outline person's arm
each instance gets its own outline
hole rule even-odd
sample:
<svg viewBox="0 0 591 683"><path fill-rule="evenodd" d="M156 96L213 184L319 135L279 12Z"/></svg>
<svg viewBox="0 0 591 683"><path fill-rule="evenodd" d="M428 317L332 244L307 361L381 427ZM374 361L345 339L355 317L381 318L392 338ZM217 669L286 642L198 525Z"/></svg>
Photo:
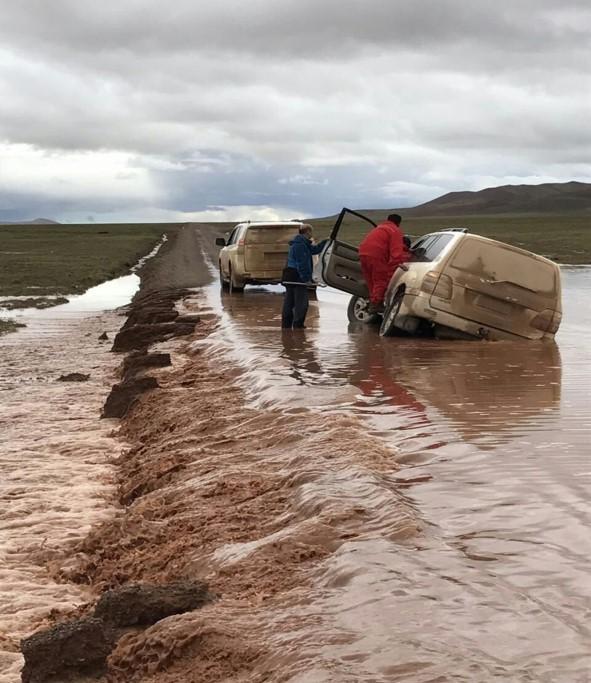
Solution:
<svg viewBox="0 0 591 683"><path fill-rule="evenodd" d="M404 262L404 244L403 235L400 230L390 230L389 249L389 265L396 267L401 263Z"/></svg>
<svg viewBox="0 0 591 683"><path fill-rule="evenodd" d="M309 282L312 278L312 271L310 265L311 258L310 257L310 250L308 246L302 242L299 242L294 245L294 257L296 261L298 274L302 282Z"/></svg>
<svg viewBox="0 0 591 683"><path fill-rule="evenodd" d="M312 255L317 255L321 253L325 245L328 241L327 239L324 239L316 245L312 245L311 247L311 251Z"/></svg>

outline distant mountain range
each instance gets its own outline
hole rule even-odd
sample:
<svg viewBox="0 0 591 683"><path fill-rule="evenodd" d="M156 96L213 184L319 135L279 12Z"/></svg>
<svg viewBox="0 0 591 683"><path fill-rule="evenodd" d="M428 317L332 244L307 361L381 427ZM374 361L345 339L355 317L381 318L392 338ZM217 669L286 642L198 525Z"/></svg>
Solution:
<svg viewBox="0 0 591 683"><path fill-rule="evenodd" d="M406 216L451 216L481 214L516 213L538 213L591 212L591 184L573 181L565 183L550 183L535 185L509 185L474 191L451 192L416 207L401 209Z"/></svg>
<svg viewBox="0 0 591 683"><path fill-rule="evenodd" d="M26 221L0 221L0 224L5 225L30 225L45 224L52 225L59 224L58 222L50 219L42 218L37 218L32 220Z"/></svg>

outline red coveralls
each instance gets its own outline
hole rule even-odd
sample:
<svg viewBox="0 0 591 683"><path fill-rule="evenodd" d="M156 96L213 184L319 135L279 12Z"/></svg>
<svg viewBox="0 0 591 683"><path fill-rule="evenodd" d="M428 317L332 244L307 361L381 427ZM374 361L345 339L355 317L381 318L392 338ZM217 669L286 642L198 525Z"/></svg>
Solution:
<svg viewBox="0 0 591 683"><path fill-rule="evenodd" d="M370 302L376 306L382 303L390 280L397 266L409 259L409 252L404 248L403 233L395 223L386 220L370 231L359 246L359 253L362 271L365 280L370 294Z"/></svg>

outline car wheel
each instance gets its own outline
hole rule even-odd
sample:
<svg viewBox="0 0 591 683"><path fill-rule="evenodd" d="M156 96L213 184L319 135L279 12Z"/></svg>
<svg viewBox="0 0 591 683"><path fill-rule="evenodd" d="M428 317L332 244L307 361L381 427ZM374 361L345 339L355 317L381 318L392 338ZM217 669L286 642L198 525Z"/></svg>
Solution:
<svg viewBox="0 0 591 683"><path fill-rule="evenodd" d="M221 289L225 291L228 290L229 286L229 282L225 279L223 273L221 263L219 265L219 276Z"/></svg>
<svg viewBox="0 0 591 683"><path fill-rule="evenodd" d="M384 337L389 337L393 336L397 333L397 329L395 325L395 321L400 309L404 296L404 292L402 291L394 296L391 302L386 308L383 315L383 319L381 324L379 334Z"/></svg>
<svg viewBox="0 0 591 683"><path fill-rule="evenodd" d="M234 277L231 266L229 268L229 290L230 294L235 293L242 293L244 290L244 285L237 284Z"/></svg>
<svg viewBox="0 0 591 683"><path fill-rule="evenodd" d="M350 299L347 311L348 319L350 323L376 324L380 318L379 314L370 313L368 309L369 305L369 301L362 297L354 295Z"/></svg>

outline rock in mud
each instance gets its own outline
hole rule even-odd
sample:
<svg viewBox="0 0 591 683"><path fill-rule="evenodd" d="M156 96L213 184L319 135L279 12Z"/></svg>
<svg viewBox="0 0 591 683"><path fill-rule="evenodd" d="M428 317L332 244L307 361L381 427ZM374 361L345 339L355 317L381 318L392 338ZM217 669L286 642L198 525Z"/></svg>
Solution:
<svg viewBox="0 0 591 683"><path fill-rule="evenodd" d="M201 316L197 314L186 314L184 315L179 315L176 319L176 324L181 323L196 324L201 321Z"/></svg>
<svg viewBox="0 0 591 683"><path fill-rule="evenodd" d="M130 408L140 395L149 390L156 389L159 385L155 377L148 376L132 379L114 385L105 403L101 417L106 418L116 417L120 418L125 416Z"/></svg>
<svg viewBox="0 0 591 683"><path fill-rule="evenodd" d="M86 374L75 372L67 374L61 375L56 381L64 382L85 382L90 378L90 374Z"/></svg>
<svg viewBox="0 0 591 683"><path fill-rule="evenodd" d="M114 647L115 639L112 633L100 619L89 618L56 625L49 629L35 634L21 641L21 649L25 662L21 677L22 683L42 683L46 681L66 681L71 674L80 672L89 675L100 675L106 671L106 658Z"/></svg>
<svg viewBox="0 0 591 683"><path fill-rule="evenodd" d="M193 582L185 581L159 586L140 584L126 586L105 592L99 600L94 612L94 617L101 620L110 626L119 628L154 624L165 617L190 611L201 607L212 600L213 596L208 591L207 585L201 582Z"/></svg>
<svg viewBox="0 0 591 683"><path fill-rule="evenodd" d="M99 341L105 341L109 339L107 332L103 332L98 338Z"/></svg>
<svg viewBox="0 0 591 683"><path fill-rule="evenodd" d="M133 352L124 359L122 369L122 375L125 380L129 379L141 371L149 368L166 367L171 365L171 358L169 353L149 353L140 351L138 352Z"/></svg>
<svg viewBox="0 0 591 683"><path fill-rule="evenodd" d="M139 324L152 324L164 322L173 322L179 315L175 309L165 305L159 305L155 307L141 308L132 311L129 316L129 325L131 326Z"/></svg>
<svg viewBox="0 0 591 683"><path fill-rule="evenodd" d="M164 341L173 337L186 335L190 334L194 331L195 323L188 323L162 322L164 323L146 324L139 324L128 327L125 325L117 335L113 344L112 351L117 352L123 352L144 349L154 343Z"/></svg>

